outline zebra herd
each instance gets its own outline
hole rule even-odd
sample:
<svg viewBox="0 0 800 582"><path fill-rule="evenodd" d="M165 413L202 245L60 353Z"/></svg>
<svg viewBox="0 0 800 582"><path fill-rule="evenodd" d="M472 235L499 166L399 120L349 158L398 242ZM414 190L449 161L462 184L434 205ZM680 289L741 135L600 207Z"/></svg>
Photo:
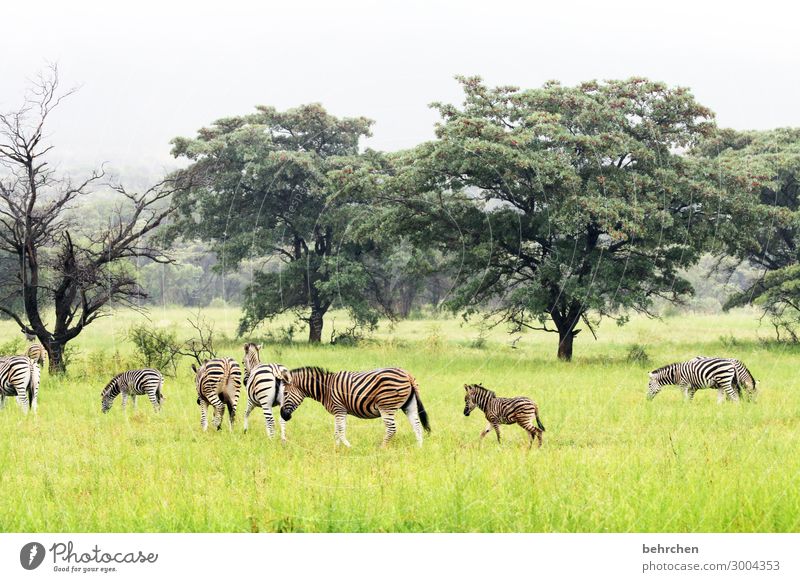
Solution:
<svg viewBox="0 0 800 582"><path fill-rule="evenodd" d="M198 367L192 364L203 431L208 429L208 407L213 409L212 425L219 431L227 409L229 426L232 430L242 384L247 392L247 406L244 416L244 431L248 430L248 417L255 408L262 408L267 434L271 439L275 434L273 408L279 405L281 440L286 442L286 424L303 401L308 398L318 401L334 418L334 443L350 447L346 434L346 416L351 415L360 419L383 419L385 431L381 446L385 447L396 434L395 415L401 410L407 417L420 447L423 441L423 430L430 432L429 419L420 397L420 389L414 377L402 368L384 368L359 372L342 371L333 372L317 367L307 366L290 370L281 364L260 362L260 345L248 342L244 347L244 376L238 361L229 357L208 359ZM738 359L697 356L691 360L667 365L650 372L647 398L651 401L664 386L679 386L689 401L700 388L717 388L719 403L725 399L738 401L742 395L751 400L757 393L757 382L745 365ZM480 384L465 384L465 417L477 407L484 412L487 424L480 437L494 430L500 442L500 424L518 424L530 436L530 447L536 440L540 448L545 428L540 419L538 405L526 397L502 398ZM24 355L0 357L0 408L4 407L6 397L15 397L24 412L37 409L41 365L47 354L40 344L32 344ZM124 409L129 396L135 408L137 396L147 396L156 411L160 410L163 399L163 376L158 370L146 368L123 372L113 377L101 391L101 412L108 413L116 397L121 395Z"/></svg>

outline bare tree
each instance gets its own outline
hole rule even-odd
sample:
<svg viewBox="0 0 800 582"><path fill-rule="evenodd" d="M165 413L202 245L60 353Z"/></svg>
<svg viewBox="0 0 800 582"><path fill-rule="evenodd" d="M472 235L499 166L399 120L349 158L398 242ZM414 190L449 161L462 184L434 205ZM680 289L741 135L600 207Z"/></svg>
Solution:
<svg viewBox="0 0 800 582"><path fill-rule="evenodd" d="M79 182L60 175L48 164L47 155L52 149L44 132L47 121L53 111L72 90L59 92L58 69L54 66L36 80L19 110L0 114L0 252L13 257L16 267L0 281L0 312L15 320L24 333L35 335L48 351L51 372L65 372L64 347L88 325L104 314L104 308L113 304L129 304L145 295L136 283L132 260L140 257L160 262L169 260L153 242L152 232L163 223L173 210L171 195L175 188L173 182L165 180L142 193L129 192L119 184L111 187L121 196L121 203L102 232L84 232L68 219L68 210L83 199L105 176L101 168Z"/></svg>

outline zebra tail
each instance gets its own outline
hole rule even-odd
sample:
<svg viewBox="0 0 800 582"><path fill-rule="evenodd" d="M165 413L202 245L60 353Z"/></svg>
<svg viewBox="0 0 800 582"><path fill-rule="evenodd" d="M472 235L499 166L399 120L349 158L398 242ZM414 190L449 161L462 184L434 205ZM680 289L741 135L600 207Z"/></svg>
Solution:
<svg viewBox="0 0 800 582"><path fill-rule="evenodd" d="M28 382L26 387L26 391L28 399L29 407L33 406L34 387L35 377L34 363L31 360L30 369L30 374Z"/></svg>
<svg viewBox="0 0 800 582"><path fill-rule="evenodd" d="M412 376L411 381L413 389L413 395L416 399L417 405L417 411L422 425L426 432L430 433L431 429L427 413L425 409L419 394L419 388L415 380Z"/></svg>
<svg viewBox="0 0 800 582"><path fill-rule="evenodd" d="M545 431L545 428L540 419L539 415L538 406L534 405L534 412L537 425L539 429L543 432Z"/></svg>

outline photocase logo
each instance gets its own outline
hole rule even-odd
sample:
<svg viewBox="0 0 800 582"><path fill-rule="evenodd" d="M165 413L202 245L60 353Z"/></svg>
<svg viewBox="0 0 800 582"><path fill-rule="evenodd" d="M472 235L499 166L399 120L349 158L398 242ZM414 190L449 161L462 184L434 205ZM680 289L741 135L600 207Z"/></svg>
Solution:
<svg viewBox="0 0 800 582"><path fill-rule="evenodd" d="M44 559L46 554L44 546L37 542L30 542L23 546L20 552L20 562L23 568L27 570L33 570L40 566Z"/></svg>

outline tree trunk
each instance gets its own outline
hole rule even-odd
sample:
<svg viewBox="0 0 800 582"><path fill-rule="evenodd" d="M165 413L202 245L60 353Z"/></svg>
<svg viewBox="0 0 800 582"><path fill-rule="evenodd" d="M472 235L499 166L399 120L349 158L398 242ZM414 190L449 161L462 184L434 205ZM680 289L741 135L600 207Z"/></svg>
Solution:
<svg viewBox="0 0 800 582"><path fill-rule="evenodd" d="M53 341L49 343L46 347L48 353L49 369L50 374L57 375L62 374L66 372L66 363L64 359L64 352L65 344Z"/></svg>
<svg viewBox="0 0 800 582"><path fill-rule="evenodd" d="M312 308L312 312L309 321L309 343L321 343L323 324L323 320L324 312L317 308Z"/></svg>
<svg viewBox="0 0 800 582"><path fill-rule="evenodd" d="M573 352L573 343L575 335L578 335L573 330L563 331L559 330L558 360L571 361Z"/></svg>

